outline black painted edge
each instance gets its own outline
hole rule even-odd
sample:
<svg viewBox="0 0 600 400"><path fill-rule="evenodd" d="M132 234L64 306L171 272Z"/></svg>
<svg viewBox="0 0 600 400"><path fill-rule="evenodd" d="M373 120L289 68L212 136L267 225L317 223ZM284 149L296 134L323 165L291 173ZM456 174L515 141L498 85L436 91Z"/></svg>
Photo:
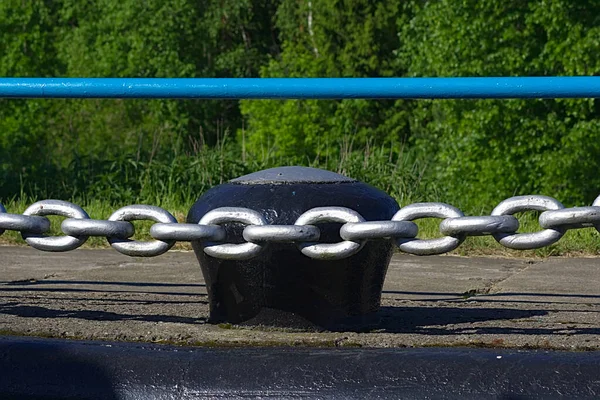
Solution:
<svg viewBox="0 0 600 400"><path fill-rule="evenodd" d="M122 343L22 337L0 337L0 398L66 397L116 399L225 397L350 398L476 398L512 399L533 398L597 398L600 392L600 351L580 352L457 348L401 348L391 349L369 348L215 348L183 347L138 343Z"/></svg>

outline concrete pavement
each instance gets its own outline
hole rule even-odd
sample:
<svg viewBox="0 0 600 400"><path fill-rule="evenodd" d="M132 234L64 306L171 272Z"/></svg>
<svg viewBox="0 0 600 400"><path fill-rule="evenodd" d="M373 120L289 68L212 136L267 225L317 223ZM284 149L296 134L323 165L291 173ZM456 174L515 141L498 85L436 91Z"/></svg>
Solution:
<svg viewBox="0 0 600 400"><path fill-rule="evenodd" d="M82 339L118 340L217 346L265 346L284 345L401 347L408 346L469 346L581 350L600 349L600 258L502 259L446 256L432 257L394 256L385 284L379 324L366 332L312 332L265 328L207 324L208 309L206 292L199 267L192 252L172 252L150 259L139 259L123 256L112 250L79 250L67 253L45 253L26 247L1 246L0 251L0 333L5 334Z"/></svg>

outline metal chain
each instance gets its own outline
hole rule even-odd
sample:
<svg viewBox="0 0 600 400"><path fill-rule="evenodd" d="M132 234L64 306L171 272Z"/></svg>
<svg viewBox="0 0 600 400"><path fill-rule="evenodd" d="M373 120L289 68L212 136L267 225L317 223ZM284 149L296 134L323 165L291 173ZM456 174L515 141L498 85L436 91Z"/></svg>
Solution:
<svg viewBox="0 0 600 400"><path fill-rule="evenodd" d="M165 253L175 244L175 240L157 240L145 242L137 241L125 238L106 235L107 239L111 246L119 252L126 255L146 257L159 255ZM177 223L176 218L164 209L155 206L143 205L133 205L123 207L115 212L109 217L108 221L113 222L127 222L137 220L150 220L159 223Z"/></svg>
<svg viewBox="0 0 600 400"><path fill-rule="evenodd" d="M221 207L210 211L202 217L198 224L201 225L217 225L229 223L241 223L250 226L263 226L268 224L261 214L253 210L243 208ZM235 260L244 260L252 258L258 255L263 250L264 245L256 243L248 242L241 244L237 244L213 242L206 242L204 245L204 252L208 255L217 258Z"/></svg>
<svg viewBox="0 0 600 400"><path fill-rule="evenodd" d="M427 239L427 240L412 238L397 238L397 245L401 251L417 255L432 255L445 253L454 250L463 242L466 237L465 233L460 232L450 236L446 236L436 239ZM460 210L450 205L443 203L416 203L405 207L399 210L392 218L393 221L410 221L423 218L461 218L465 216Z"/></svg>
<svg viewBox="0 0 600 400"><path fill-rule="evenodd" d="M39 250L55 252L62 252L76 249L82 245L87 241L88 236L57 236L53 237L27 231L21 231L22 238L31 246ZM25 210L23 216L39 216L56 215L81 220L89 220L88 214L80 207L74 204L63 201L55 200L45 200L34 203Z"/></svg>
<svg viewBox="0 0 600 400"><path fill-rule="evenodd" d="M495 207L490 216L465 216L459 209L444 203L415 203L400 209L389 221L366 221L357 211L342 207L319 207L308 210L298 217L293 225L269 225L263 215L251 209L227 207L214 209L204 215L198 224L178 223L173 215L159 207L144 205L131 205L119 209L106 220L94 220L79 206L65 201L45 200L34 203L21 214L10 214L0 203L0 236L7 230L19 232L29 245L43 251L62 252L78 248L91 237L104 237L114 249L125 255L148 257L164 254L178 241L199 241L207 256L231 260L246 260L259 256L270 243L290 243L297 246L305 256L320 260L337 260L349 257L360 251L368 240L394 240L401 251L417 255L443 254L454 250L469 236L491 235L505 247L522 250L544 247L555 243L570 229L594 228L600 233L600 195L591 206L566 208L557 200L546 196L533 195L512 197L503 201ZM421 218L441 218L439 230L443 237L435 239L417 239L418 227L413 221ZM517 233L520 223L513 214L526 211L541 211L538 221L543 230L533 233ZM150 229L150 235L154 240L145 242L132 240L135 230L131 220L150 220L155 222ZM339 243L322 243L319 223L340 223ZM61 226L62 236L47 236L51 224L47 217L52 215L66 217ZM226 226L242 226L243 243L232 243Z"/></svg>
<svg viewBox="0 0 600 400"><path fill-rule="evenodd" d="M565 234L565 229L560 223L553 228L549 228L538 232L521 234L511 233L496 233L492 235L498 242L508 248L521 250L530 249L534 249L548 246L558 241ZM491 215L495 216L512 215L518 212L533 211L562 210L565 207L557 200L550 197L536 195L538 196L516 196L503 201L492 211Z"/></svg>
<svg viewBox="0 0 600 400"><path fill-rule="evenodd" d="M355 254L362 249L366 241L365 239L358 239L358 241L346 240L336 243L326 243L304 242L298 243L298 247L303 254L311 258L323 260L337 260L349 257ZM365 219L357 212L348 208L340 207L317 207L305 212L296 220L295 225L304 227L326 222L335 222L344 224L349 223L364 223Z"/></svg>

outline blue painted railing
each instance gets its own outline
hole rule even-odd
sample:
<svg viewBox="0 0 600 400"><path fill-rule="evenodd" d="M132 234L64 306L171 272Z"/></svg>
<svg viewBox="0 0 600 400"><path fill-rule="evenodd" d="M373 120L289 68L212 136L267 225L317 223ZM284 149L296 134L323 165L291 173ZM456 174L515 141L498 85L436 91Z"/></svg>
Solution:
<svg viewBox="0 0 600 400"><path fill-rule="evenodd" d="M359 98L372 99L473 98L600 98L600 77L486 77L482 78L0 78L0 98L185 98L208 99L323 99Z"/></svg>

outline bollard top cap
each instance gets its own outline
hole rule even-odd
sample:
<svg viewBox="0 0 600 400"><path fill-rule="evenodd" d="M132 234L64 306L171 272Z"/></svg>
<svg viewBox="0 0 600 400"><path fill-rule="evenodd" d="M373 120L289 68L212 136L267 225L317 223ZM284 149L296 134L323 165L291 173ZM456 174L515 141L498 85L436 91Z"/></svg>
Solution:
<svg viewBox="0 0 600 400"><path fill-rule="evenodd" d="M290 166L286 167L280 167L263 170L253 173L231 180L230 183L251 185L266 184L281 184L304 183L343 183L356 182L356 180L330 171L315 168L295 166Z"/></svg>

